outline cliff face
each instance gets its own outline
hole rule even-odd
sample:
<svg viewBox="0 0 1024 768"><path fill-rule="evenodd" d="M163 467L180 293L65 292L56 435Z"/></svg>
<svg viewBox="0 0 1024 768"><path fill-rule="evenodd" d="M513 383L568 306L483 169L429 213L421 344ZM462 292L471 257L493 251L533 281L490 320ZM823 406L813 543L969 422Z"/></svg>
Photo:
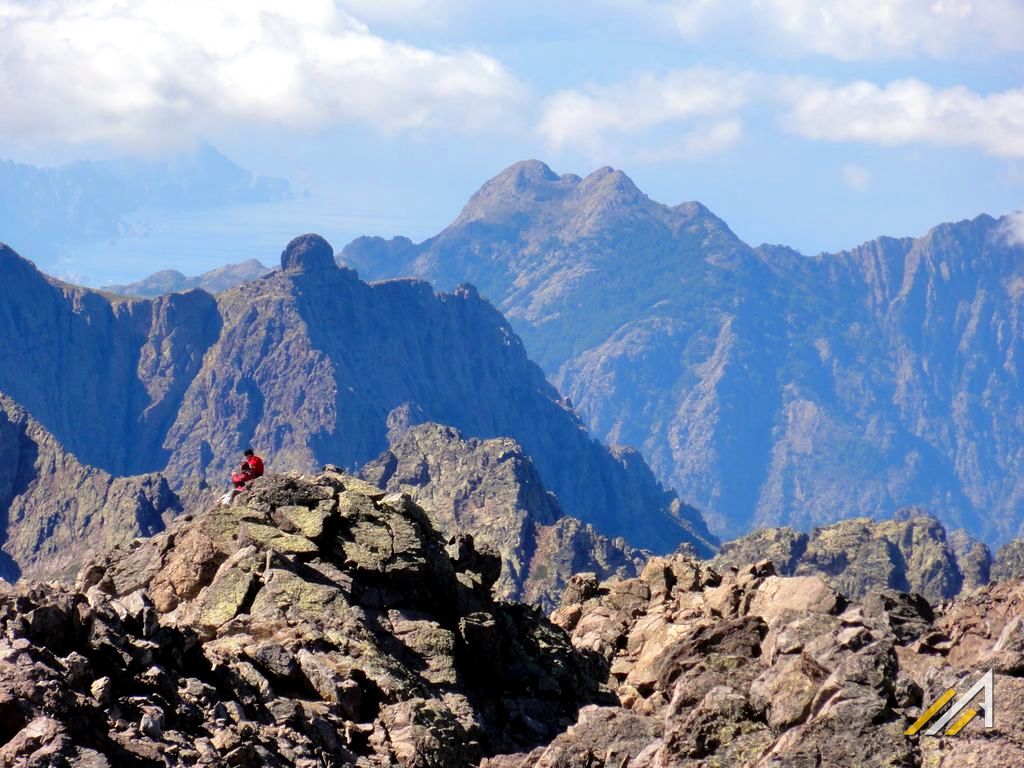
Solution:
<svg viewBox="0 0 1024 768"><path fill-rule="evenodd" d="M803 529L855 516L885 517L914 504L937 511L948 525L995 543L1024 532L1022 396L1024 250L1006 236L1008 221L986 217L937 227L920 239L881 238L849 252L807 258L785 247L749 248L705 207L693 202L671 207L649 200L620 172L604 168L585 178L557 175L540 162L516 164L483 186L456 220L440 234L418 245L404 239L359 238L340 257L370 278L415 275L443 287L469 280L504 313L559 389L571 398L593 433L605 441L638 446L658 477L703 510L716 534L737 536L757 527L788 525Z"/></svg>
<svg viewBox="0 0 1024 768"><path fill-rule="evenodd" d="M239 505L179 519L165 534L99 556L83 568L76 587L27 584L0 594L0 760L13 764L131 768L156 765L259 766L471 766L486 755L532 748L571 723L579 706L601 694L585 657L573 650L566 635L532 608L492 600L487 561L469 549L450 557L425 514L406 496L390 495L330 468L316 476L262 477Z"/></svg>
<svg viewBox="0 0 1024 768"><path fill-rule="evenodd" d="M206 352L219 333L220 321L215 300L201 290L147 301L112 301L101 294L51 281L6 246L0 245L0 389L15 399L81 461L119 476L161 470L169 457L163 445L165 435Z"/></svg>
<svg viewBox="0 0 1024 768"><path fill-rule="evenodd" d="M485 545L500 556L503 569L495 587L496 595L504 599L531 602L548 612L555 607L571 574L589 570L605 576L636 576L646 559L645 553L628 545L624 540L604 537L563 509L553 494L547 492L531 460L516 442L506 437L488 440L464 439L455 429L431 423L392 428L388 451L362 469L361 476L389 492L407 492L428 514L436 528L449 538L470 534L478 547Z"/></svg>
<svg viewBox="0 0 1024 768"><path fill-rule="evenodd" d="M179 502L162 476L155 474L133 477L112 478L108 473L84 465L63 449L55 439L11 399L0 394L0 563L0 578L12 582L23 576L30 578L72 577L89 550L129 542L133 537L151 535L163 529L167 521L180 509Z"/></svg>
<svg viewBox="0 0 1024 768"><path fill-rule="evenodd" d="M608 536L627 536L634 544L666 552L682 542L710 539L698 514L660 486L636 451L605 448L590 437L576 413L561 400L502 317L470 287L436 295L426 283L406 280L367 285L353 271L336 267L331 247L320 237L297 238L282 255L282 270L214 297L199 290L147 300L123 300L51 282L7 248L0 252L0 390L11 395L80 460L117 475L160 470L183 497L199 500L223 486L242 449L251 443L276 470L307 470L332 458L351 468L371 460L387 448L387 415L400 404L415 403L429 420L453 425L471 437L512 437L522 445L548 487L578 516Z"/></svg>

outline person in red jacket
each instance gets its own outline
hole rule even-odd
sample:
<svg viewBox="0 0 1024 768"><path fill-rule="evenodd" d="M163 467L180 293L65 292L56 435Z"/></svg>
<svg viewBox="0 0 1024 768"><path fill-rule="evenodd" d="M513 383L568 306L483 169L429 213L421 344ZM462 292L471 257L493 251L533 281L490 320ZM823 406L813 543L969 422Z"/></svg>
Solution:
<svg viewBox="0 0 1024 768"><path fill-rule="evenodd" d="M264 464L262 458L255 454L254 450L250 447L244 451L245 461L249 468L250 479L254 479L260 477L264 474Z"/></svg>
<svg viewBox="0 0 1024 768"><path fill-rule="evenodd" d="M262 458L256 455L252 448L247 448L244 453L245 458L231 476L233 487L221 499L221 504L225 506L230 505L236 495L245 491L248 483L264 474L264 464Z"/></svg>

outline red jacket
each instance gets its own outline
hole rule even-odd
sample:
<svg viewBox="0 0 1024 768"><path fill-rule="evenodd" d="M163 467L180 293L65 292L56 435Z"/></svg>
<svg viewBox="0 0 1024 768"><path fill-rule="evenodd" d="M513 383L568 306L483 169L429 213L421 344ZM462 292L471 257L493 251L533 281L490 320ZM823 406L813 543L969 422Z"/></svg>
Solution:
<svg viewBox="0 0 1024 768"><path fill-rule="evenodd" d="M254 456L248 457L247 461L250 469L250 473L253 478L261 477L264 473L264 464L262 459L258 456Z"/></svg>

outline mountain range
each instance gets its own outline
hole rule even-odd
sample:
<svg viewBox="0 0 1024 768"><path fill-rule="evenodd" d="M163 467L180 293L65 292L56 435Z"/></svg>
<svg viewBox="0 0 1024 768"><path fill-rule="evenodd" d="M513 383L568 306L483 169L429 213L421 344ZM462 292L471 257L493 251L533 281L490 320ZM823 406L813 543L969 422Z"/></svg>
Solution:
<svg viewBox="0 0 1024 768"><path fill-rule="evenodd" d="M704 512L714 533L729 538L759 527L787 525L802 529L856 516L887 517L908 505L929 509L952 528L962 528L994 544L1024 531L1024 346L1024 246L1008 218L987 217L936 226L921 238L880 238L849 251L806 257L784 246L749 247L707 208L694 201L670 207L649 199L623 172L604 167L586 177L559 175L538 160L516 163L482 186L451 225L421 244L402 238L359 238L339 256L368 280L415 275L443 288L469 281L503 313L550 379L570 399L593 433L607 442L637 445L659 479Z"/></svg>
<svg viewBox="0 0 1024 768"><path fill-rule="evenodd" d="M280 270L215 296L198 289L149 299L128 299L72 286L48 278L9 248L0 247L0 389L83 465L118 477L159 472L182 503L201 503L219 495L245 447L254 445L275 471L313 469L331 459L353 469L377 457L388 448L388 416L407 404L428 420L455 427L471 438L515 438L565 511L609 537L628 537L633 545L664 553L687 541L705 556L717 545L698 512L661 486L635 449L605 446L591 438L576 412L561 399L501 315L470 286L439 294L423 281L403 280L366 284L352 270L336 266L332 246L316 235L295 238L283 252Z"/></svg>

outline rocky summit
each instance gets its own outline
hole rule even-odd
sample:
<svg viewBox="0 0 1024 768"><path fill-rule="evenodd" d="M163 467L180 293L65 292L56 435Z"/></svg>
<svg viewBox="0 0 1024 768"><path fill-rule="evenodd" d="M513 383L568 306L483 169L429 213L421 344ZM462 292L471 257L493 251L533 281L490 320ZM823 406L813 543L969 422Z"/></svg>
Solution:
<svg viewBox="0 0 1024 768"><path fill-rule="evenodd" d="M406 492L426 511L434 525L448 537L472 536L478 548L485 545L501 557L501 573L494 587L497 597L534 603L547 612L555 608L569 578L578 571L595 572L600 578L637 576L650 553L634 548L621 538L610 539L564 511L556 496L546 490L531 460L516 442L506 437L488 440L467 439L453 428L431 423L410 425L408 407L392 413L389 450L361 470L361 476L390 492Z"/></svg>
<svg viewBox="0 0 1024 768"><path fill-rule="evenodd" d="M163 534L99 555L83 568L75 586L24 582L0 594L0 764L26 766L335 766L471 766L491 754L520 752L550 740L575 720L578 706L603 697L588 655L574 650L566 633L531 607L493 601L490 591L497 573L495 560L462 542L449 553L424 512L405 495L389 494L329 467L314 476L266 476L232 506L178 519Z"/></svg>
<svg viewBox="0 0 1024 768"><path fill-rule="evenodd" d="M552 768L565 766L595 768L911 768L969 766L1017 768L1024 763L1024 727L1016 715L1024 701L1024 644L1020 641L1024 585L1019 581L988 587L935 611L922 597L891 590L876 591L852 603L817 576L779 577L769 562L718 571L684 556L652 559L638 578L603 582L582 573L573 579L553 620L570 632L575 648L603 658L620 704L583 706L575 724L551 742L524 754L498 756L484 761L486 768ZM951 687L962 694L989 669L994 669L995 728L987 731L978 717L954 738L903 733L931 703Z"/></svg>

